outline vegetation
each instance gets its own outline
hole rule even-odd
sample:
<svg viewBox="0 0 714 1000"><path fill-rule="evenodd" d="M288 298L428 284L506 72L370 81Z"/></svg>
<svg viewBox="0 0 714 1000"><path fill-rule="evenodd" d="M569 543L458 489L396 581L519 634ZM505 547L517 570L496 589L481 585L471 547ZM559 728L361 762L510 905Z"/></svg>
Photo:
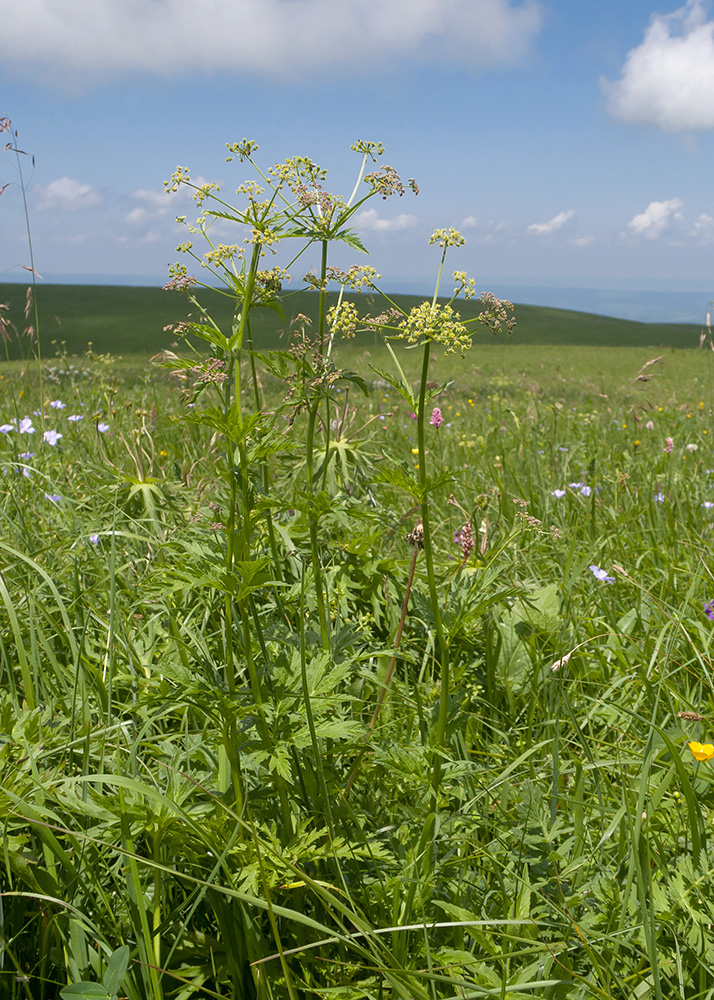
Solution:
<svg viewBox="0 0 714 1000"><path fill-rule="evenodd" d="M244 247L209 246L205 258L222 278L234 310L224 325L206 311L185 266L175 265L171 280L192 316L171 332L208 346L136 365L104 355L9 364L1 378L0 810L3 826L0 981L7 997L251 998L553 998L710 997L714 908L708 836L714 816L712 717L710 532L714 518L711 355L595 348L558 351L485 347L462 360L451 351L511 325L509 305L485 296L472 314L438 297L445 260L462 238L451 229L432 236L439 272L433 301L375 311L348 301L349 287L378 280L368 269L329 273L341 288L333 309L326 300L329 245L354 239L347 224L361 201L325 195L322 171L308 160L293 160L264 176L269 197L246 185L244 209L224 205L212 189L197 187L199 233L229 215L252 234ZM279 310L280 273L260 269L263 248L298 235L322 248L323 269L315 278L316 321L295 317L288 351L257 350L253 320L260 310ZM399 188L391 167L368 175L368 197ZM361 328L383 347L340 343ZM455 289L469 297L473 282L455 271ZM230 152L252 161L254 145L243 141ZM363 142L361 178L377 147ZM572 375L598 358L587 379ZM171 182L191 183L181 168Z"/></svg>
<svg viewBox="0 0 714 1000"><path fill-rule="evenodd" d="M41 285L38 296L38 309L45 348L49 354L62 344L69 354L83 355L90 344L95 352L127 355L138 354L149 356L170 346L175 338L163 328L178 319L176 301L160 288L82 285ZM518 321L508 346L555 346L650 347L686 349L699 347L700 327L684 324L642 323L565 310L518 304ZM253 341L262 351L288 347L290 327L300 313L317 322L319 299L315 292L302 290L282 295L284 316L267 309L257 310L253 320ZM232 321L232 305L214 290L204 288L197 297L222 329L229 328ZM18 331L24 328L25 289L21 284L0 284L0 301L10 305L9 315ZM31 357L31 345L13 340L8 346L12 358ZM364 290L359 301L365 312L380 311L376 294ZM382 340L373 333L360 333L356 339L361 346L380 349ZM396 304L407 312L421 301L417 296L391 295ZM461 315L472 318L479 310L474 303L464 302ZM334 292L329 301L337 299Z"/></svg>

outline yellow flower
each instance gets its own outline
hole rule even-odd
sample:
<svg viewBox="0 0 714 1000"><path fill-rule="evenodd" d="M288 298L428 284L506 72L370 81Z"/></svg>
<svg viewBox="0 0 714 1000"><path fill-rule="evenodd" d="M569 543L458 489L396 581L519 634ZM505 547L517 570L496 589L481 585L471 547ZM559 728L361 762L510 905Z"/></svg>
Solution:
<svg viewBox="0 0 714 1000"><path fill-rule="evenodd" d="M714 745L710 743L704 744L695 741L689 743L689 748L694 758L698 761L708 761L714 758Z"/></svg>

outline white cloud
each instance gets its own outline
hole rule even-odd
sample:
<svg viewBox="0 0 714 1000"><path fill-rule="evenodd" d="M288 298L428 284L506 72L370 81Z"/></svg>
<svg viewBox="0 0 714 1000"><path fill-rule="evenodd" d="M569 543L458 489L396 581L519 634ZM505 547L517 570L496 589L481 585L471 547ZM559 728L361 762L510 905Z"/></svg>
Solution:
<svg viewBox="0 0 714 1000"><path fill-rule="evenodd" d="M528 226L526 231L539 235L549 235L563 228L575 215L575 210L570 210L561 212L548 221L543 223L535 223Z"/></svg>
<svg viewBox="0 0 714 1000"><path fill-rule="evenodd" d="M714 129L714 21L707 21L702 0L689 0L686 4L671 14L654 16L640 45L629 52L620 79L616 81L601 80L601 85L608 100L608 110L616 118L632 124L655 125L668 132Z"/></svg>
<svg viewBox="0 0 714 1000"><path fill-rule="evenodd" d="M461 230L465 230L477 228L478 224L477 218L474 216L466 216L460 223L458 228Z"/></svg>
<svg viewBox="0 0 714 1000"><path fill-rule="evenodd" d="M714 242L714 217L704 213L699 215L692 228L689 234L701 243L708 244Z"/></svg>
<svg viewBox="0 0 714 1000"><path fill-rule="evenodd" d="M356 228L363 231L382 233L400 231L411 228L417 224L417 216L410 214L401 214L389 219L380 217L376 209L366 209L354 216L353 221Z"/></svg>
<svg viewBox="0 0 714 1000"><path fill-rule="evenodd" d="M186 210L186 205L192 202L193 194L193 188L182 187L176 192L139 188L131 192L130 196L133 201L139 203L125 215L125 220L131 224L140 224L148 220L161 218L169 214L176 215ZM207 183L207 179L201 176L192 177L192 183L199 185ZM195 214L199 213L197 208Z"/></svg>
<svg viewBox="0 0 714 1000"><path fill-rule="evenodd" d="M679 198L673 198L666 201L652 201L643 212L635 216L627 225L631 235L643 237L648 240L654 240L660 237L671 227L671 223L675 220L681 220L682 216L680 210L683 204Z"/></svg>
<svg viewBox="0 0 714 1000"><path fill-rule="evenodd" d="M543 17L540 0L382 0L378 3L355 0L203 0L199 6L192 0L26 0L22 3L0 0L4 64L57 85L70 87L119 74L147 73L168 76L205 71L290 78L323 71L344 72L392 68L405 61L439 65L456 64L477 70L504 63L517 64L542 26Z"/></svg>
<svg viewBox="0 0 714 1000"><path fill-rule="evenodd" d="M580 237L576 238L572 241L574 245L583 247L592 245L595 241L595 237L591 235L587 235Z"/></svg>
<svg viewBox="0 0 714 1000"><path fill-rule="evenodd" d="M68 177L62 177L51 182L46 186L38 185L36 189L38 196L38 201L36 206L37 210L56 210L73 211L93 207L102 203L102 198L93 186Z"/></svg>

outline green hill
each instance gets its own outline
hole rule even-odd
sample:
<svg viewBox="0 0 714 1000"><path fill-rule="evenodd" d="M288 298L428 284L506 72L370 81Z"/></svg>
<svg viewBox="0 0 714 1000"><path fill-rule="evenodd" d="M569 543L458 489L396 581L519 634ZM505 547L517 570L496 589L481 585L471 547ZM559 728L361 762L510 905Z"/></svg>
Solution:
<svg viewBox="0 0 714 1000"><path fill-rule="evenodd" d="M171 333L163 331L166 325L187 318L188 303L181 294L150 287L79 285L40 285L37 290L43 352L46 357L55 353L53 342L64 343L68 354L83 354L90 342L96 352L118 354L152 354L176 342ZM699 327L694 325L641 323L574 311L524 305L516 305L517 326L511 337L512 342L527 345L556 345L696 348L699 343ZM300 313L316 318L317 294L305 291L284 295L285 321L271 310L260 310L252 319L255 347L267 349L285 346L290 320ZM0 283L0 303L7 303L10 311L6 314L20 331L24 328L25 285ZM215 291L202 291L201 300L222 328L231 329L232 302ZM383 308L382 301L371 295L357 296L359 310L378 314ZM412 295L395 295L393 301L408 309L423 299ZM476 315L480 309L477 302L460 303L459 309L464 318ZM7 345L11 357L20 357L20 349L13 338ZM477 335L487 342L493 338L488 332ZM369 345L374 335L365 335L362 342ZM21 349L27 354L27 343L25 339Z"/></svg>

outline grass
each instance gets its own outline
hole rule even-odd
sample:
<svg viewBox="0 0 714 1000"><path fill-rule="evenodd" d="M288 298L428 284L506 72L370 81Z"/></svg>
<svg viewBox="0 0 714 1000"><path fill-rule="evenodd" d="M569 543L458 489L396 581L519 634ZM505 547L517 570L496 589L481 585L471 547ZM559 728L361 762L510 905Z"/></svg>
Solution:
<svg viewBox="0 0 714 1000"><path fill-rule="evenodd" d="M270 480L251 478L254 556L226 575L225 550L232 487L219 432L199 419L173 375L138 360L62 358L48 362L40 385L35 367L8 365L0 383L0 424L31 416L35 434L2 433L0 625L0 810L4 824L1 993L9 997L55 997L67 983L89 982L127 997L453 997L552 998L711 997L713 898L707 839L714 816L712 765L695 763L686 742L712 737L712 627L702 609L714 592L709 563L714 499L711 355L667 350L648 383L633 381L652 352L633 348L570 347L554 350L488 341L461 360L436 357L435 379L454 383L437 398L446 423L426 430L429 461L440 482L433 495L433 560L453 672L437 800L429 782L440 693L434 620L424 562L419 553L393 676L376 722L370 727L391 659L414 549L404 541L418 514L408 475L417 463L415 421L397 393L367 366L386 366L380 351L347 345L337 359L368 379L367 397L340 382L332 393L331 459L317 496L304 491L307 415L293 413L277 376L260 373L273 432L246 445L270 457ZM322 635L312 558L311 518L318 507L317 544L327 611L327 643ZM225 596L234 620L233 685L226 676ZM469 519L477 545L465 561L454 536ZM432 858L425 858L422 831L436 815ZM419 367L413 351L398 354L409 376ZM46 428L63 434L54 446L41 439Z"/></svg>
<svg viewBox="0 0 714 1000"><path fill-rule="evenodd" d="M165 325L186 318L181 301L157 288L78 285L42 285L39 300L40 326L46 351L51 342L64 343L69 354L84 354L89 343L99 353L151 355L170 346L175 338L162 330ZM698 347L700 327L683 324L648 324L557 309L520 305L517 310L518 323L512 337L512 344L525 347L529 345L562 347L568 345L592 346L651 347L682 349ZM300 312L316 319L318 296L310 291L283 296L285 320L269 309L257 309L252 320L255 343L262 349L275 349L286 345L285 335L281 333ZM0 284L0 301L11 305L10 317L18 329L23 329L24 287L18 284ZM222 327L228 328L232 319L231 302L219 294L204 290L199 297ZM362 293L360 301L367 311L379 312L381 308L371 295ZM394 302L408 309L420 300L415 296L395 295ZM460 308L464 317L475 315L481 307L467 302ZM363 344L376 343L371 335L362 335ZM15 358L18 349L13 342L11 349Z"/></svg>

